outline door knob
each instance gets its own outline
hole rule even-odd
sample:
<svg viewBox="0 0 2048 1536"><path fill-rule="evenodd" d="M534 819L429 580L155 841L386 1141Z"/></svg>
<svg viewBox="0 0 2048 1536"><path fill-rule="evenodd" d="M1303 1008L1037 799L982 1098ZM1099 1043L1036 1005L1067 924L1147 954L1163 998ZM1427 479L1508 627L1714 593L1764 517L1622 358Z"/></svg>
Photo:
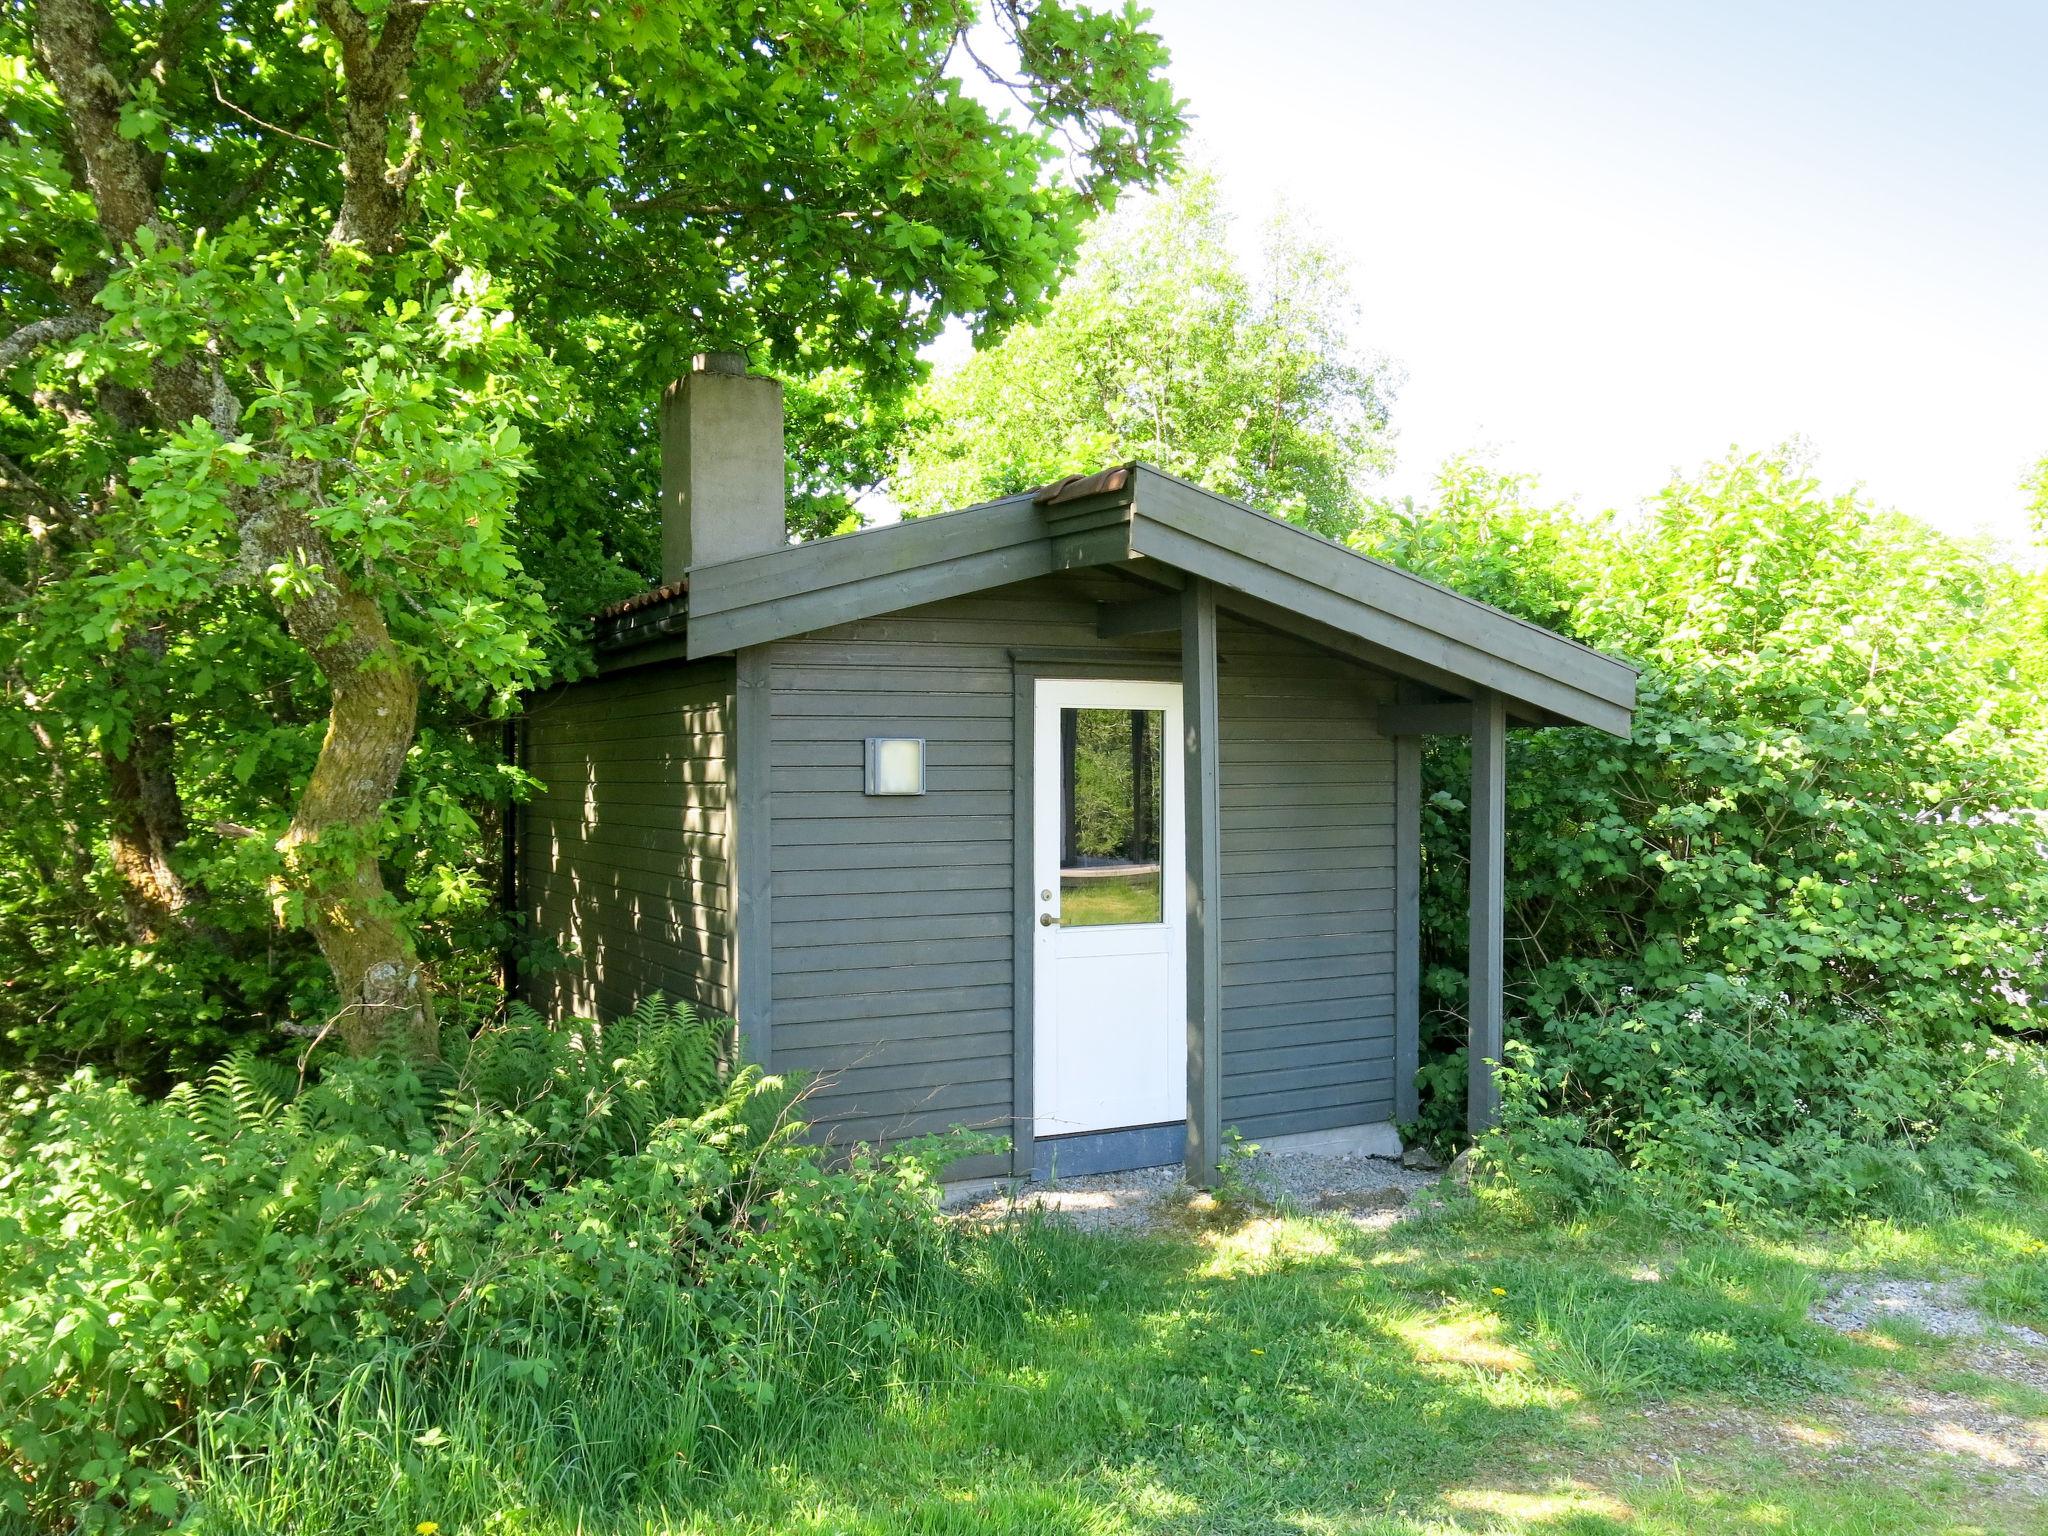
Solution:
<svg viewBox="0 0 2048 1536"><path fill-rule="evenodd" d="M1042 913L1039 920L1040 925L1048 927L1056 925L1058 920L1052 913Z"/></svg>

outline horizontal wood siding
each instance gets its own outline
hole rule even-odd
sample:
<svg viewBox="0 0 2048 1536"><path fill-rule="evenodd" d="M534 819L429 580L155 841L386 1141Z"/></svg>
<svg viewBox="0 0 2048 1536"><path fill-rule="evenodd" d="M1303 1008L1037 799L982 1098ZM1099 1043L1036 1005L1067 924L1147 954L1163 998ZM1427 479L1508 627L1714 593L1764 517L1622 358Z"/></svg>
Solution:
<svg viewBox="0 0 2048 1536"><path fill-rule="evenodd" d="M1095 650L1108 657L1172 654L1172 635L1105 641L1096 636L1097 601L1128 601L1143 590L1112 576L1083 572L1040 578L780 641L771 648L772 989L777 1069L814 1074L807 1116L835 1142L903 1138L968 1124L1009 1134L1013 1111L1013 652ZM915 735L927 741L927 794L914 799L864 795L865 739L871 735Z"/></svg>
<svg viewBox="0 0 2048 1536"><path fill-rule="evenodd" d="M1223 995L1223 1123L1256 1138L1388 1120L1393 1114L1393 744L1376 730L1374 711L1392 697L1390 685L1371 672L1263 628L1225 619L1219 637L1220 667Z"/></svg>
<svg viewBox="0 0 2048 1536"><path fill-rule="evenodd" d="M567 967L530 973L523 984L528 1001L548 1016L612 1016L657 991L729 1016L734 1008L730 861L734 853L728 790L735 671L729 659L643 667L567 686L534 699L523 722L526 767L546 785L522 811L519 871L524 908L540 934L556 939L568 957Z"/></svg>

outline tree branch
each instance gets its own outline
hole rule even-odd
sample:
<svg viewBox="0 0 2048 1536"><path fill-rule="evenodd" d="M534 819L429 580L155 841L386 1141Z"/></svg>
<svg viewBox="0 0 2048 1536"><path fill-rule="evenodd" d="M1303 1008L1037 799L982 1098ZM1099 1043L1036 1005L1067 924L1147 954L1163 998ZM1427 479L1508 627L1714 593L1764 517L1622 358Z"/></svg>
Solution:
<svg viewBox="0 0 2048 1536"><path fill-rule="evenodd" d="M322 140L298 133L289 128L266 121L229 100L222 91L218 76L209 66L209 74L215 99L221 106L255 126L273 134L334 153L341 153L337 147Z"/></svg>
<svg viewBox="0 0 2048 1536"><path fill-rule="evenodd" d="M34 13L33 40L36 57L64 102L72 139L102 229L117 247L132 241L139 230L156 222L156 174L139 142L123 137L120 131L121 109L129 93L106 63L111 22L99 0L40 0Z"/></svg>
<svg viewBox="0 0 2048 1536"><path fill-rule="evenodd" d="M0 341L0 374L4 374L31 351L53 342L69 340L95 330L100 325L100 316L84 313L72 313L45 317L22 326Z"/></svg>
<svg viewBox="0 0 2048 1536"><path fill-rule="evenodd" d="M73 518L74 511L70 504L50 490L9 456L0 452L0 493L37 505L67 522Z"/></svg>
<svg viewBox="0 0 2048 1536"><path fill-rule="evenodd" d="M406 94L419 31L427 15L428 0L392 0L378 34L372 37L368 21L351 0L316 0L317 14L339 41L346 95L342 145L344 190L342 204L329 238L330 245L352 244L380 254L396 247L402 230L405 185L411 161L393 168L387 154L392 113Z"/></svg>

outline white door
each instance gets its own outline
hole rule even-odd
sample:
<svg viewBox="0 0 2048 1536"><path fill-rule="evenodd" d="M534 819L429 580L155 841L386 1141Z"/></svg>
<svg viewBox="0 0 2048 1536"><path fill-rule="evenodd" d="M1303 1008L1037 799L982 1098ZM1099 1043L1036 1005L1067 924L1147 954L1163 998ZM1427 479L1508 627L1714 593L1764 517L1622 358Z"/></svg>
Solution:
<svg viewBox="0 0 2048 1536"><path fill-rule="evenodd" d="M1180 687L1168 682L1042 679L1035 684L1034 1124L1039 1137L1174 1122L1186 1116L1185 914Z"/></svg>

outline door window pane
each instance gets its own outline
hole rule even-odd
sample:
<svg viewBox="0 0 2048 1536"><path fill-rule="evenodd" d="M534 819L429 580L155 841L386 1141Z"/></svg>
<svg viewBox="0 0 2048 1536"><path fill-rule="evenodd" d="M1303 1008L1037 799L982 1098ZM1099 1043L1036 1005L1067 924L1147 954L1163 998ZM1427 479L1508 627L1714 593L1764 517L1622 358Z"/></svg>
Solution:
<svg viewBox="0 0 2048 1536"><path fill-rule="evenodd" d="M1163 798L1162 737L1163 711L1069 708L1061 711L1062 753L1061 923L1069 928L1163 922L1161 862Z"/></svg>

